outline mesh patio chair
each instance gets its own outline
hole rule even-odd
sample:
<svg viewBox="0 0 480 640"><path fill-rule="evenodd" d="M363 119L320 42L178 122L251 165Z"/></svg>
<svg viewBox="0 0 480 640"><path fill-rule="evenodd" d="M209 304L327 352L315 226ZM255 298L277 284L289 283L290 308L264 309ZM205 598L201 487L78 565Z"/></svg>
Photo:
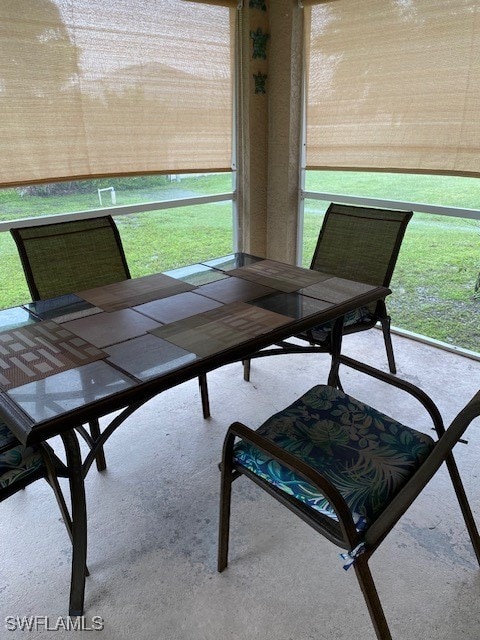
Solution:
<svg viewBox="0 0 480 640"><path fill-rule="evenodd" d="M55 455L47 444L27 446L19 442L4 423L0 420L0 503L39 479L45 479L52 488L70 539L73 545L72 522L58 480L58 475L67 477L68 473L63 463ZM85 575L88 575L88 570L85 566Z"/></svg>
<svg viewBox="0 0 480 640"><path fill-rule="evenodd" d="M102 217L11 229L11 233L17 245L29 289L33 300L38 301L117 282L131 277L118 231L111 216Z"/></svg>
<svg viewBox="0 0 480 640"><path fill-rule="evenodd" d="M118 231L111 216L103 217L57 223L53 223L12 229L11 233L16 243L27 282L33 301L43 300L131 278ZM104 450L100 448L96 458L97 469L101 471L106 469ZM100 434L99 420L92 420L89 425L92 438L97 439ZM88 434L82 429L78 430L88 443Z"/></svg>
<svg viewBox="0 0 480 640"><path fill-rule="evenodd" d="M331 386L316 386L287 408L273 416L255 431L238 422L231 425L225 438L222 461L218 570L222 571L227 567L231 492L232 481L242 475L247 476L326 538L343 549L344 569L353 566L379 640L391 640L391 636L368 563L369 559L445 460L447 465L477 558L480 565L480 539L452 453L453 448L473 419L480 415L480 390L457 416L446 431L436 405L419 388L390 375L341 355L336 361L399 388L410 394L422 404L432 419L438 438L436 442L429 436L407 426Z"/></svg>
<svg viewBox="0 0 480 640"><path fill-rule="evenodd" d="M119 232L111 215L65 222L52 223L12 229L11 233L16 243L31 296L34 301L42 300L110 284L131 278ZM199 377L203 414L205 418L210 416L206 373ZM106 466L104 451L100 447L96 459L98 471L104 470ZM92 438L97 439L100 434L100 427L97 419L89 423ZM79 431L88 443L88 434L83 430Z"/></svg>
<svg viewBox="0 0 480 640"><path fill-rule="evenodd" d="M345 205L332 203L327 210L310 266L311 269L331 274L338 277L357 281L372 285L389 287L407 225L414 213L410 212ZM375 326L377 322L381 323L390 372L397 373L390 332L390 317L387 312L385 301L381 300L371 305L354 310L345 316L343 331L344 335L366 330ZM254 358L281 353L299 353L307 351L331 352L332 321L296 337L308 342L309 346L294 345L285 340L274 348L261 351L251 356ZM244 377L248 382L250 375L250 359L244 361Z"/></svg>

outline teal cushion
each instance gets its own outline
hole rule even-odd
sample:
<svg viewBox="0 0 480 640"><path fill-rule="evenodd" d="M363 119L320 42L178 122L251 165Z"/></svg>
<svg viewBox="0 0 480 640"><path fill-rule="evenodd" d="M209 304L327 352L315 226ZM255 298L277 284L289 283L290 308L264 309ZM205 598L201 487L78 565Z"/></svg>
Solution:
<svg viewBox="0 0 480 640"><path fill-rule="evenodd" d="M287 408L268 419L256 432L297 457L322 474L337 488L346 501L358 530L364 530L375 520L433 449L434 441L429 436L408 427L332 387L321 385L313 388ZM290 495L323 514L337 520L335 513L326 499L309 483L247 442L238 441L233 449L235 462Z"/></svg>
<svg viewBox="0 0 480 640"><path fill-rule="evenodd" d="M23 481L35 473L45 464L41 453L37 448L23 445L14 436L4 423L0 421L0 451L4 451L0 455L0 489L8 487L21 480Z"/></svg>
<svg viewBox="0 0 480 640"><path fill-rule="evenodd" d="M344 328L356 324L362 325L362 323L369 324L373 319L373 313L366 307L361 307L348 312L344 317ZM320 325L311 330L311 333L315 341L320 342L324 342L329 336L333 328L334 320L333 320L321 325Z"/></svg>

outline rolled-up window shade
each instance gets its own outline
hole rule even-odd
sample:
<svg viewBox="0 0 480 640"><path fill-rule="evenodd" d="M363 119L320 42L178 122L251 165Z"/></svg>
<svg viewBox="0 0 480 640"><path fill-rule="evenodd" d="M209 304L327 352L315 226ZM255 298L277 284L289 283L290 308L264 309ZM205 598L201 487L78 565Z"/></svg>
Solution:
<svg viewBox="0 0 480 640"><path fill-rule="evenodd" d="M2 158L0 165L0 184L8 185L94 176L224 170L231 170L233 60L235 3L221 1L222 6L177 0L74 0L1 0L0 5L0 131Z"/></svg>
<svg viewBox="0 0 480 640"><path fill-rule="evenodd" d="M316 168L441 173L479 176L480 172L480 6L477 0L338 0L331 0L305 8L308 76L307 87L307 168Z"/></svg>

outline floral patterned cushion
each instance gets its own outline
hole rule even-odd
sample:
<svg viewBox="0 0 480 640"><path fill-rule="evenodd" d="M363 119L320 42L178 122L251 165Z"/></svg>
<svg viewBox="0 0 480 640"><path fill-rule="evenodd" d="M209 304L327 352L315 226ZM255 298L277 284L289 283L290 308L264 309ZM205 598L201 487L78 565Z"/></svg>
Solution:
<svg viewBox="0 0 480 640"><path fill-rule="evenodd" d="M23 480L34 473L44 465L43 457L40 451L33 447L28 447L20 443L13 435L4 423L0 421L0 453L0 484L0 490L7 487L20 480Z"/></svg>
<svg viewBox="0 0 480 640"><path fill-rule="evenodd" d="M389 502L426 458L434 446L434 441L428 436L404 425L334 388L322 385L313 388L287 408L268 419L256 432L299 458L326 477L342 494L351 512L358 530L364 530L375 520ZM234 450L235 462L319 512L336 520L336 515L327 500L309 483L253 446L240 440L236 444Z"/></svg>
<svg viewBox="0 0 480 640"><path fill-rule="evenodd" d="M369 323L373 319L373 315L368 307L361 307L351 311L344 316L344 327L350 326L354 324ZM315 327L311 332L315 341L322 342L328 338L333 328L334 322L333 320L321 325Z"/></svg>

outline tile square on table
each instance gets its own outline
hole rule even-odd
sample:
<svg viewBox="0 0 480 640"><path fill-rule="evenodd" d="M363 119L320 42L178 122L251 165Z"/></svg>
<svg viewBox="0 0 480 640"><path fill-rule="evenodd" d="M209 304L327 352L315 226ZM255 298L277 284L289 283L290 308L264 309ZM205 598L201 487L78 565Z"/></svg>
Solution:
<svg viewBox="0 0 480 640"><path fill-rule="evenodd" d="M128 339L140 336L159 326L159 323L131 309L121 309L121 310L110 312L103 312L99 314L65 323L61 325L96 346L100 348L124 341Z"/></svg>
<svg viewBox="0 0 480 640"><path fill-rule="evenodd" d="M309 286L301 289L300 292L303 295L338 304L370 292L378 287L337 277L332 277L327 280Z"/></svg>
<svg viewBox="0 0 480 640"><path fill-rule="evenodd" d="M274 292L274 289L254 282L250 282L240 278L230 277L227 279L201 286L196 289L196 293L213 299L226 304L239 301L248 301Z"/></svg>
<svg viewBox="0 0 480 640"><path fill-rule="evenodd" d="M157 299L192 290L195 286L163 274L154 274L146 276L118 282L88 290L80 291L75 294L105 311L114 311L139 305Z"/></svg>
<svg viewBox="0 0 480 640"><path fill-rule="evenodd" d="M91 343L52 321L42 321L31 325L25 326L0 333L0 386L4 389L11 389L33 381L42 379L61 371L73 368L105 357L105 353Z"/></svg>
<svg viewBox="0 0 480 640"><path fill-rule="evenodd" d="M173 324L163 326L151 332L155 335L175 344L180 347L201 357L205 357L215 354L291 322L292 318L247 304L248 303L237 302L180 321Z"/></svg>
<svg viewBox="0 0 480 640"><path fill-rule="evenodd" d="M285 292L292 292L298 290L303 287L331 278L331 275L324 273L266 259L232 271L229 275L243 278Z"/></svg>
<svg viewBox="0 0 480 640"><path fill-rule="evenodd" d="M45 379L30 382L6 392L35 422L43 421L80 407L112 394L120 392L134 386L136 382L104 361L101 360L60 372Z"/></svg>
<svg viewBox="0 0 480 640"><path fill-rule="evenodd" d="M198 294L194 292L187 292L150 302L134 307L134 310L162 323L169 323L222 306L222 303Z"/></svg>
<svg viewBox="0 0 480 640"><path fill-rule="evenodd" d="M314 315L331 308L332 304L324 301L302 295L297 292L287 293L283 292L269 295L255 300L249 303L249 304L294 318L299 320L309 316Z"/></svg>
<svg viewBox="0 0 480 640"><path fill-rule="evenodd" d="M197 359L196 355L152 334L148 334L105 348L105 350L109 355L107 361L112 363L141 380L146 380L183 366Z"/></svg>

